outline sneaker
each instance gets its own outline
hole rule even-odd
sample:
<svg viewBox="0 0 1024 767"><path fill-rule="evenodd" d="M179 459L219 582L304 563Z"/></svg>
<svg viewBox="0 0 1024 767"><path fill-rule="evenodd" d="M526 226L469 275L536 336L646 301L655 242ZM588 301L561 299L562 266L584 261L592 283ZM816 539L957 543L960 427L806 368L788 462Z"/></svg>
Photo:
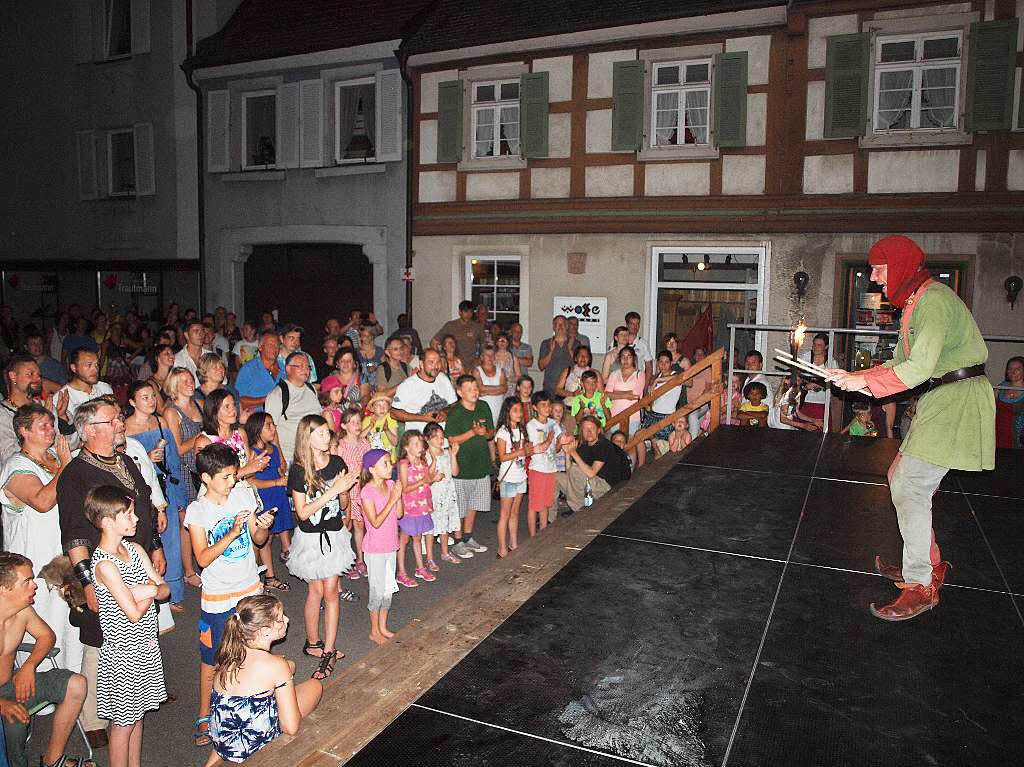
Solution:
<svg viewBox="0 0 1024 767"><path fill-rule="evenodd" d="M362 575L359 571L358 567L354 566L344 573L345 577L351 580L358 580Z"/></svg>
<svg viewBox="0 0 1024 767"><path fill-rule="evenodd" d="M462 541L458 541L455 545L451 547L450 551L454 554L463 559L473 558L474 554L467 546L466 543Z"/></svg>
<svg viewBox="0 0 1024 767"><path fill-rule="evenodd" d="M410 577L406 574L399 574L396 578L397 583L403 586L411 588L420 585L414 580L416 579Z"/></svg>
<svg viewBox="0 0 1024 767"><path fill-rule="evenodd" d="M449 535L447 539L447 542L448 546L453 546L457 543L456 539L455 539Z"/></svg>
<svg viewBox="0 0 1024 767"><path fill-rule="evenodd" d="M415 577L423 580L426 582L432 582L436 580L436 578L430 571L425 568L417 568L415 572Z"/></svg>
<svg viewBox="0 0 1024 767"><path fill-rule="evenodd" d="M363 577L367 577L368 574L367 567L364 561L358 561L355 566L359 573Z"/></svg>
<svg viewBox="0 0 1024 767"><path fill-rule="evenodd" d="M341 589L339 593L339 599L346 602L357 602L361 599L359 595L347 589Z"/></svg>
<svg viewBox="0 0 1024 767"><path fill-rule="evenodd" d="M455 564L459 564L461 563L460 559L451 553L446 554L442 554L440 558L444 561Z"/></svg>
<svg viewBox="0 0 1024 767"><path fill-rule="evenodd" d="M428 569L432 572L436 572L440 570L439 566L437 564L434 560L427 560L426 565Z"/></svg>
<svg viewBox="0 0 1024 767"><path fill-rule="evenodd" d="M469 539L464 542L465 546L470 550L475 553L482 553L488 551L487 547L480 544L476 542L474 538L470 537Z"/></svg>

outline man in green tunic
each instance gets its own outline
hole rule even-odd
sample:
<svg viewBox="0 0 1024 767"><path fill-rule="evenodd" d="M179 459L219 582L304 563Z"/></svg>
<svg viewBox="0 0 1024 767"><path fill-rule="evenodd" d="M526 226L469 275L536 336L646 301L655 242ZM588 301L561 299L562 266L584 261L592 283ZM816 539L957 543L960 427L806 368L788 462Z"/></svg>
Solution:
<svg viewBox="0 0 1024 767"><path fill-rule="evenodd" d="M923 265L925 255L910 238L890 235L876 243L869 253L872 280L883 287L892 305L903 310L897 346L893 360L864 371L831 370L830 379L841 388L880 398L928 384L927 392L920 397L912 424L889 471L889 485L904 543L901 569L875 558L879 573L896 581L902 590L895 602L879 608L872 604L871 613L886 621L908 620L936 606L949 563L941 561L932 529L931 498L949 469L977 471L994 468L995 440L995 407L993 391L983 373L988 351L977 325L968 308L947 286L932 280Z"/></svg>

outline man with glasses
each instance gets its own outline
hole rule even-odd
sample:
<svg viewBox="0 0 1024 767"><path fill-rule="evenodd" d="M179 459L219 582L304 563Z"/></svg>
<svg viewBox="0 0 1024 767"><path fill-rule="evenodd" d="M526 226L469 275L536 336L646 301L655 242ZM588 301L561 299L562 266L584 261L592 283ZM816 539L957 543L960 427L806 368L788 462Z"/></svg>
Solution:
<svg viewBox="0 0 1024 767"><path fill-rule="evenodd" d="M322 409L318 397L309 382L310 374L310 367L306 354L301 351L294 351L288 355L285 365L285 378L277 383L266 397L265 410L273 419L277 429L281 449L285 460L290 464L293 459L298 426L302 418L307 415L319 415Z"/></svg>
<svg viewBox="0 0 1024 767"><path fill-rule="evenodd" d="M76 577L84 588L88 611L97 614L99 608L92 573L89 566L92 551L99 544L100 532L84 515L85 495L95 486L112 486L123 488L126 496L132 498L138 521L135 534L128 539L139 543L148 553L157 572L163 574L167 567L159 534L168 522L163 514L157 515L152 504L150 488L132 459L118 450L126 441L124 420L119 407L112 398L100 397L82 403L75 412L74 422L82 447L78 455L71 460L60 475L57 485L57 499L62 545L70 560ZM89 682L89 693L82 711L83 726L93 747L100 747L106 743L105 722L96 716L95 689L99 647L86 645L81 672ZM91 615L82 622L98 622L98 615Z"/></svg>

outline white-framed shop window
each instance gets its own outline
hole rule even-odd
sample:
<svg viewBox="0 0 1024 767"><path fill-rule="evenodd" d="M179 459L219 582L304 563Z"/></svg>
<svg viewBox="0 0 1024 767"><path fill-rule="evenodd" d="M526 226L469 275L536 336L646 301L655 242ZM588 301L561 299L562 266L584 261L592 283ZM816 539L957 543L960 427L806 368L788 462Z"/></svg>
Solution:
<svg viewBox="0 0 1024 767"><path fill-rule="evenodd" d="M650 125L650 147L663 147L708 144L711 115L711 59L690 61L660 62L653 65L651 76Z"/></svg>
<svg viewBox="0 0 1024 767"><path fill-rule="evenodd" d="M464 299L473 302L474 306L482 303L487 307L489 319L498 321L506 331L510 324L523 321L524 308L521 303L523 280L521 270L522 264L520 256L506 255L494 256L468 255L464 257L465 288Z"/></svg>
<svg viewBox="0 0 1024 767"><path fill-rule="evenodd" d="M876 38L874 50L874 104L873 124L875 133L927 130L948 130L957 128L960 105L962 35L960 31L882 36Z"/></svg>
<svg viewBox="0 0 1024 767"><path fill-rule="evenodd" d="M335 83L335 162L339 164L375 161L377 153L376 145L377 127L377 78L373 76Z"/></svg>
<svg viewBox="0 0 1024 767"><path fill-rule="evenodd" d="M661 348L662 338L672 331L683 339L707 309L711 308L715 337L709 352L729 344L728 333L724 329L728 323L763 324L767 312L768 245L748 246L661 246L652 248L650 267L651 274L650 297L646 333L652 344L652 352ZM758 348L764 354L765 332L737 332L737 347Z"/></svg>
<svg viewBox="0 0 1024 767"><path fill-rule="evenodd" d="M261 90L242 94L242 118L241 122L242 140L242 170L269 169L276 167L277 139L277 90Z"/></svg>
<svg viewBox="0 0 1024 767"><path fill-rule="evenodd" d="M515 157L520 156L520 79L480 81L472 82L472 112L473 158L496 157L500 156Z"/></svg>

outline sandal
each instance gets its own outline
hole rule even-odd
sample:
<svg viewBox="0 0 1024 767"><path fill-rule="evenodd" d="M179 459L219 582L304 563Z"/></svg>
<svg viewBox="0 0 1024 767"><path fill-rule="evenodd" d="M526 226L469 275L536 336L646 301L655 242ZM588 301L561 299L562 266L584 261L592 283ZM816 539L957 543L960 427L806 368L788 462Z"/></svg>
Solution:
<svg viewBox="0 0 1024 767"><path fill-rule="evenodd" d="M304 644L302 651L304 655L315 658L319 658L323 657L325 645L323 639L311 644L307 639ZM314 654L309 651L315 649L320 650L320 654Z"/></svg>
<svg viewBox="0 0 1024 767"><path fill-rule="evenodd" d="M76 757L68 757L62 754L56 761L48 765L40 755L39 761L40 767L96 767L95 762L91 759L83 759Z"/></svg>
<svg viewBox="0 0 1024 767"><path fill-rule="evenodd" d="M287 592L291 590L290 585L282 581L273 575L264 579L264 585L265 587L279 590L283 592Z"/></svg>
<svg viewBox="0 0 1024 767"><path fill-rule="evenodd" d="M279 555L279 560L283 563L287 563L290 555L290 550L288 551L282 551Z"/></svg>
<svg viewBox="0 0 1024 767"><path fill-rule="evenodd" d="M396 578L397 583L408 588L413 588L419 585L416 580L410 577L406 574L398 574Z"/></svg>
<svg viewBox="0 0 1024 767"><path fill-rule="evenodd" d="M439 571L440 569L436 562L432 559L428 559L426 563L427 567L430 571L435 572Z"/></svg>
<svg viewBox="0 0 1024 767"><path fill-rule="evenodd" d="M342 589L339 593L339 599L346 602L357 602L360 600L360 596L351 591L346 589Z"/></svg>
<svg viewBox="0 0 1024 767"><path fill-rule="evenodd" d="M338 653L332 650L324 652L320 658L320 662L317 669L311 676L311 678L322 681L333 675L334 668Z"/></svg>
<svg viewBox="0 0 1024 767"><path fill-rule="evenodd" d="M191 586L195 588L201 588L202 584L201 577L194 572L190 574L186 574L184 578L184 582Z"/></svg>
<svg viewBox="0 0 1024 767"><path fill-rule="evenodd" d="M179 603L169 603L169 611L176 613L184 613L186 610L185 606Z"/></svg>
<svg viewBox="0 0 1024 767"><path fill-rule="evenodd" d="M442 554L441 557L442 560L453 564L461 564L461 560L453 554L450 553L446 554Z"/></svg>
<svg viewBox="0 0 1024 767"><path fill-rule="evenodd" d="M194 745L198 747L208 746L212 741L208 731L210 716L197 718L194 723L195 730L193 735ZM204 728L202 725L206 725Z"/></svg>

